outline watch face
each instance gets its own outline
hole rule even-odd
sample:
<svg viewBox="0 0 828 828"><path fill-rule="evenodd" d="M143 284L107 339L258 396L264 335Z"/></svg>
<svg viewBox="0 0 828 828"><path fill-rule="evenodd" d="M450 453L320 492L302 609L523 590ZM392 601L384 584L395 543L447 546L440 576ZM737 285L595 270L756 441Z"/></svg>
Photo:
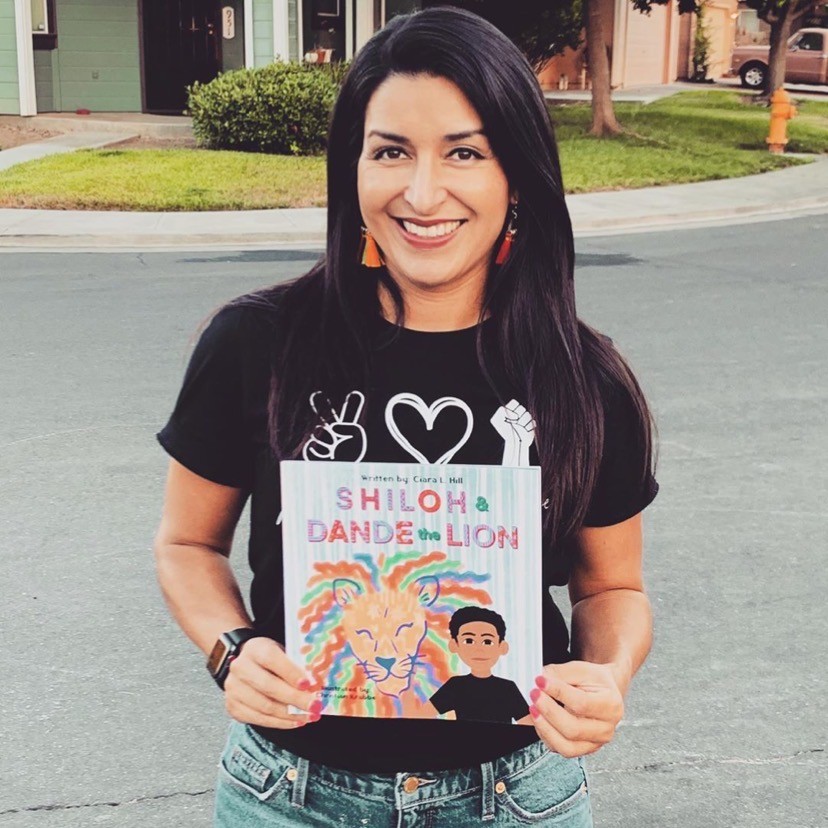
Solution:
<svg viewBox="0 0 828 828"><path fill-rule="evenodd" d="M207 663L207 667L210 673L215 677L223 663L229 648L229 646L223 636L217 640L211 653Z"/></svg>

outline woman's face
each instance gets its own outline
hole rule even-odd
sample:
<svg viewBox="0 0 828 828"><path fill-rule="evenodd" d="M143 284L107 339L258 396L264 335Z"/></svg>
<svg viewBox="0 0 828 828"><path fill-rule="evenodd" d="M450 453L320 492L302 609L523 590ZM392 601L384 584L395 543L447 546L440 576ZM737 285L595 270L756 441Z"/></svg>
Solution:
<svg viewBox="0 0 828 828"><path fill-rule="evenodd" d="M390 274L404 291L408 285L427 290L475 282L483 289L494 245L506 221L510 197L507 178L487 141L479 115L456 85L442 77L392 75L377 88L366 109L363 149L358 164L358 198L363 221L380 248Z"/></svg>

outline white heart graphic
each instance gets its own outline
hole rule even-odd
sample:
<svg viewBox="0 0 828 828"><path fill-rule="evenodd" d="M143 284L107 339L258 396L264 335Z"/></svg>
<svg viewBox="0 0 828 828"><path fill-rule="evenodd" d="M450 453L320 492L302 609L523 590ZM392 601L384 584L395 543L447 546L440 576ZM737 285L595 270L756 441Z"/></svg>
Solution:
<svg viewBox="0 0 828 828"><path fill-rule="evenodd" d="M465 402L455 397L443 397L437 400L429 406L419 396L404 392L394 396L388 401L385 412L385 419L388 430L397 442L403 448L416 459L425 464L432 462L421 452L413 446L400 430L394 418L394 407L399 404L407 405L415 409L422 416L428 431L432 430L436 419L441 412L448 408L458 408L466 414L466 431L458 442L435 461L436 464L447 464L467 441L473 429L473 415L471 410Z"/></svg>

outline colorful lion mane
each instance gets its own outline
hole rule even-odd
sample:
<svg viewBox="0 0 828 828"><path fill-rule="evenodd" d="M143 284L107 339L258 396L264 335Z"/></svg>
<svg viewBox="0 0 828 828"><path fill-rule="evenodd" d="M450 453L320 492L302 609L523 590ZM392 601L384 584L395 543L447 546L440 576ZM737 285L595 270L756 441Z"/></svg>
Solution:
<svg viewBox="0 0 828 828"><path fill-rule="evenodd" d="M387 590L405 590L420 578L433 577L439 585L439 595L432 605L424 607L427 625L427 635L421 643L408 692L413 691L420 701L426 701L460 667L457 656L449 652L449 619L458 608L472 604L482 606L493 603L489 593L479 586L491 577L461 570L462 562L449 560L444 552L401 551L387 558L383 553L375 560L368 554L354 555L354 561L317 562L300 605L299 617L304 643L301 651L317 688L345 687L349 691L338 703L330 698L326 703L326 711L355 716L390 717L402 714L399 701L383 694L370 692L371 681L366 677L348 643L342 624L343 609L335 599L335 581L345 578L358 584L365 593Z"/></svg>

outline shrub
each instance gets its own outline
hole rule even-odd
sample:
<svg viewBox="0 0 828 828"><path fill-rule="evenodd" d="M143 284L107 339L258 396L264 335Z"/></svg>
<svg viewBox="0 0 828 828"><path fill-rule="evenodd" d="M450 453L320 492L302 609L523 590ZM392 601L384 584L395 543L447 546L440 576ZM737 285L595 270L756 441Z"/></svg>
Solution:
<svg viewBox="0 0 828 828"><path fill-rule="evenodd" d="M325 65L318 66L287 62L275 62L260 68L235 70L220 75L209 83L195 82L188 90L188 108L193 120L194 133L199 145L210 148L292 155L311 155L324 152L330 115L341 78L341 70L334 71Z"/></svg>

